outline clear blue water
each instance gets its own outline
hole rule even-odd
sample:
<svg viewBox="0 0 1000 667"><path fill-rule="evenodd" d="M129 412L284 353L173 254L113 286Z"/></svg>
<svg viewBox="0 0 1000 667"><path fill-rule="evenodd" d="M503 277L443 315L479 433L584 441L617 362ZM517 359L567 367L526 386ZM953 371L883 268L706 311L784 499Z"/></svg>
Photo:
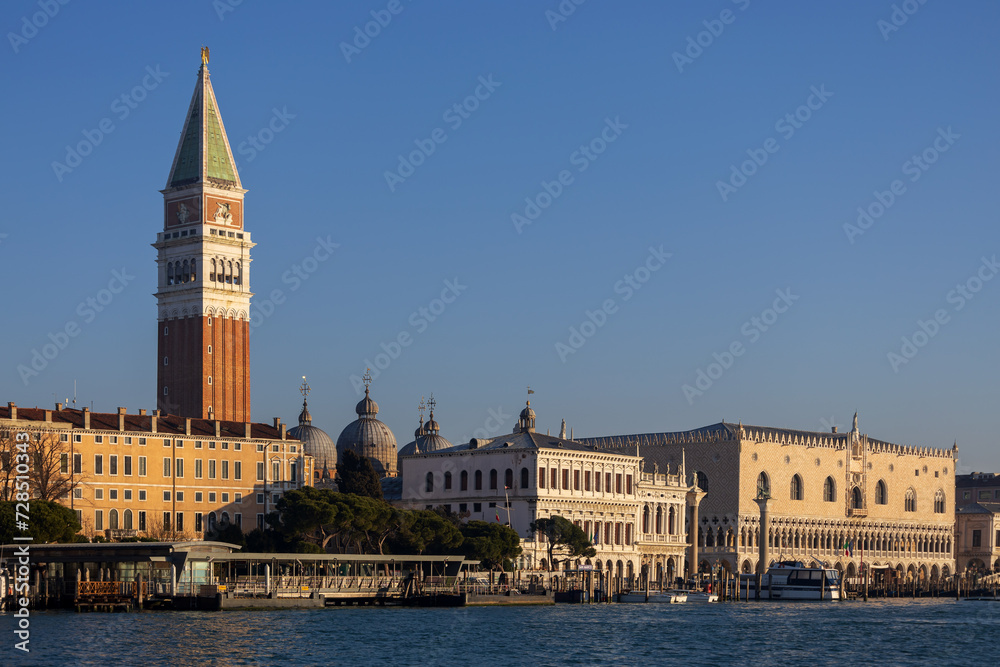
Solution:
<svg viewBox="0 0 1000 667"><path fill-rule="evenodd" d="M335 608L305 611L195 612L153 612L122 614L37 613L32 616L31 655L12 650L12 616L0 616L5 644L0 652L3 665L445 665L592 665L627 664L742 665L831 665L836 664L941 665L996 664L995 642L1000 635L1000 603L940 600L821 603L750 603L707 605L560 605L553 607L429 609Z"/></svg>

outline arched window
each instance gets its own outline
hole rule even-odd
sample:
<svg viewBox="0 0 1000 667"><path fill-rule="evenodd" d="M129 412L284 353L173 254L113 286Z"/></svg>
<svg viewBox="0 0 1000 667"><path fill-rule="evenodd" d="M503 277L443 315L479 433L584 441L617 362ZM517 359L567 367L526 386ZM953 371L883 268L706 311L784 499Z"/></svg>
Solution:
<svg viewBox="0 0 1000 667"><path fill-rule="evenodd" d="M213 282L216 281L217 272L217 260L213 258L211 261L211 270L209 278L209 281Z"/></svg>
<svg viewBox="0 0 1000 667"><path fill-rule="evenodd" d="M221 515L221 525L224 527L230 525L230 517L229 512L223 511Z"/></svg>
<svg viewBox="0 0 1000 667"><path fill-rule="evenodd" d="M172 285L174 281L174 262L168 262L167 267L167 285Z"/></svg>
<svg viewBox="0 0 1000 667"><path fill-rule="evenodd" d="M509 489L513 488L514 475L512 469L508 468L505 473L505 488Z"/></svg>
<svg viewBox="0 0 1000 667"><path fill-rule="evenodd" d="M234 284L239 285L241 284L242 274L242 270L241 263L237 262L235 267Z"/></svg>
<svg viewBox="0 0 1000 667"><path fill-rule="evenodd" d="M803 497L802 479L797 473L792 477L790 489L790 496L791 500L797 500L801 501Z"/></svg>
<svg viewBox="0 0 1000 667"><path fill-rule="evenodd" d="M191 271L190 280L193 282L197 280L197 267L196 260L192 258L191 263Z"/></svg>
<svg viewBox="0 0 1000 667"><path fill-rule="evenodd" d="M656 511L655 526L655 530L656 534L662 534L662 507L658 506Z"/></svg>
<svg viewBox="0 0 1000 667"><path fill-rule="evenodd" d="M675 534L676 515L675 508L671 506L668 513L668 534Z"/></svg>
<svg viewBox="0 0 1000 667"><path fill-rule="evenodd" d="M463 470L460 474L460 491L468 491L468 472Z"/></svg>
<svg viewBox="0 0 1000 667"><path fill-rule="evenodd" d="M887 498L887 486L884 480L879 480L876 486L876 490L875 503L879 505L886 505L888 501Z"/></svg>
<svg viewBox="0 0 1000 667"><path fill-rule="evenodd" d="M226 283L231 284L233 280L233 265L231 260L227 262L226 271Z"/></svg>
<svg viewBox="0 0 1000 667"><path fill-rule="evenodd" d="M852 491L851 503L852 509L863 509L863 501L861 489L858 487L854 487Z"/></svg>
<svg viewBox="0 0 1000 667"><path fill-rule="evenodd" d="M934 512L940 514L945 513L945 494L943 490L939 489L935 494L934 505Z"/></svg>
<svg viewBox="0 0 1000 667"><path fill-rule="evenodd" d="M498 473L496 469L491 469L490 476L490 490L498 490Z"/></svg>
<svg viewBox="0 0 1000 667"><path fill-rule="evenodd" d="M444 475L444 490L452 490L452 473L448 470Z"/></svg>
<svg viewBox="0 0 1000 667"><path fill-rule="evenodd" d="M708 480L706 475L701 471L696 471L696 478L698 487L703 491L708 492Z"/></svg>
<svg viewBox="0 0 1000 667"><path fill-rule="evenodd" d="M642 524L642 533L646 534L650 533L649 528L650 510L648 506L645 506L643 511Z"/></svg>
<svg viewBox="0 0 1000 667"><path fill-rule="evenodd" d="M183 261L182 275L178 281L178 282L185 283L189 281L190 275L190 269L189 264L187 259Z"/></svg>
<svg viewBox="0 0 1000 667"><path fill-rule="evenodd" d="M475 490L483 490L483 475L481 470L477 470L475 473Z"/></svg>
<svg viewBox="0 0 1000 667"><path fill-rule="evenodd" d="M425 491L429 493L434 491L434 481L432 472L428 472L426 475L426 482Z"/></svg>
<svg viewBox="0 0 1000 667"><path fill-rule="evenodd" d="M836 502L836 487L833 478L828 476L824 483L824 501L829 502Z"/></svg>
<svg viewBox="0 0 1000 667"><path fill-rule="evenodd" d="M757 497L770 497L770 482L766 472L761 472L758 477L757 482Z"/></svg>
<svg viewBox="0 0 1000 667"><path fill-rule="evenodd" d="M521 472L521 488L526 489L530 487L530 475L528 470L526 467L522 467Z"/></svg>
<svg viewBox="0 0 1000 667"><path fill-rule="evenodd" d="M904 508L906 512L916 512L916 497L915 490L911 487L907 489L905 495Z"/></svg>
<svg viewBox="0 0 1000 667"><path fill-rule="evenodd" d="M207 521L208 530L205 532L215 532L217 528L217 518L215 512L210 512L208 518L208 523Z"/></svg>
<svg viewBox="0 0 1000 667"><path fill-rule="evenodd" d="M123 528L126 530L133 530L133 514L131 509L125 509L123 515Z"/></svg>
<svg viewBox="0 0 1000 667"><path fill-rule="evenodd" d="M109 513L109 520L108 525L110 529L115 530L119 529L119 514L117 509L111 509Z"/></svg>

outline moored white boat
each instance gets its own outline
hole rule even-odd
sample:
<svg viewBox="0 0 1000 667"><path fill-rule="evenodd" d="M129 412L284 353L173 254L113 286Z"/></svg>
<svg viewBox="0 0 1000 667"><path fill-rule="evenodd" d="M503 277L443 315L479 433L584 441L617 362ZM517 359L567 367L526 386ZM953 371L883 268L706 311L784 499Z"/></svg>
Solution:
<svg viewBox="0 0 1000 667"><path fill-rule="evenodd" d="M717 594L694 590L676 590L672 593L683 595L686 602L697 603L717 603L719 598Z"/></svg>
<svg viewBox="0 0 1000 667"><path fill-rule="evenodd" d="M840 574L836 569L821 567L806 567L801 561L782 561L771 565L761 579L760 599L787 600L840 600ZM750 596L755 598L753 575L741 575L750 578Z"/></svg>
<svg viewBox="0 0 1000 667"><path fill-rule="evenodd" d="M682 591L675 591L653 592L646 593L641 591L635 591L637 592L625 593L618 595L618 602L625 603L665 603L672 604L685 602L688 596Z"/></svg>

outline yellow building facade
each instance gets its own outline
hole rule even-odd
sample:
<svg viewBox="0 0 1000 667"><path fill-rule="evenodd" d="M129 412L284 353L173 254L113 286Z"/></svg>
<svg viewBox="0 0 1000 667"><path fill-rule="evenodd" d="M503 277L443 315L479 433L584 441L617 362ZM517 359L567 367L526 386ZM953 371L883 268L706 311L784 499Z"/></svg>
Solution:
<svg viewBox="0 0 1000 667"><path fill-rule="evenodd" d="M138 536L166 539L199 538L207 531L235 524L245 532L260 526L283 493L310 484L313 477L313 458L304 453L300 442L287 436L286 427L276 419L273 424L194 419L143 411L129 415L124 407L116 413L93 413L87 409L22 409L11 403L0 409L0 441L3 445L3 465L5 489L13 482L11 448L19 434L28 433L29 451L52 462L51 470L31 472L31 485L53 488L68 484L67 491L52 498L76 511L86 537L102 535L110 539ZM44 473L57 480L54 486L37 477ZM39 497L39 488L31 488L32 497Z"/></svg>

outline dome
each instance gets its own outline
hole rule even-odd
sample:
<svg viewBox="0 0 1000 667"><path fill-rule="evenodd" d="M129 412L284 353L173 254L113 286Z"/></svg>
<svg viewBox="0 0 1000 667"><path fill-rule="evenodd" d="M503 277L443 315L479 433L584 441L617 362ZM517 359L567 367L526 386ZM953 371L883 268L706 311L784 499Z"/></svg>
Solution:
<svg viewBox="0 0 1000 667"><path fill-rule="evenodd" d="M369 391L366 386L366 396L357 406L356 411L360 418L346 426L338 438L336 446L338 457L342 457L344 450L350 449L361 455L370 459L377 473L381 476L395 476L397 472L397 443L394 435L387 425L375 418L379 407L369 396Z"/></svg>
<svg viewBox="0 0 1000 667"><path fill-rule="evenodd" d="M337 449L333 441L327 433L321 429L311 425L311 416L308 411L307 401L304 401L302 413L299 418L299 425L288 430L288 436L302 442L303 453L314 457L314 467L316 471L321 471L326 467L332 474L335 470L337 462Z"/></svg>
<svg viewBox="0 0 1000 667"><path fill-rule="evenodd" d="M415 440L402 447L398 454L398 458L405 456L434 452L453 447L452 443L445 438L439 435L440 428L438 423L434 420L433 410L427 422L415 431ZM401 470L402 466L401 461L397 461L397 467Z"/></svg>

